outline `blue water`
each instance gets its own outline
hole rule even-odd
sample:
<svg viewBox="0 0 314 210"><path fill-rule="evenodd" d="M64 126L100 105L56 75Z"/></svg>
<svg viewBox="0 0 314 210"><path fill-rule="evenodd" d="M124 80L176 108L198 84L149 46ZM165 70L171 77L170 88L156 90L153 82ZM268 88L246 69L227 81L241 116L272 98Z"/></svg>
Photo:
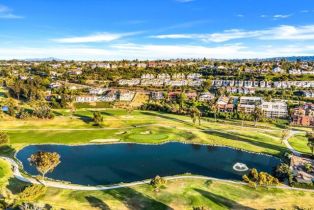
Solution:
<svg viewBox="0 0 314 210"><path fill-rule="evenodd" d="M161 145L119 144L70 146L60 145L35 145L27 146L17 153L17 157L23 164L24 170L30 174L37 175L38 173L35 168L29 164L28 158L34 153L41 151L58 152L61 157L61 162L55 170L46 176L54 179L68 181L76 184L89 185L104 185L125 182L125 183L142 180L154 177L157 175L164 176L176 175L185 173L189 173L225 179L236 180L241 180L244 173L233 170L233 165L238 162L246 164L250 168L256 168L259 170L271 173L274 168L281 161L275 157L250 153L225 147L205 146L189 144L175 143L168 143Z"/></svg>

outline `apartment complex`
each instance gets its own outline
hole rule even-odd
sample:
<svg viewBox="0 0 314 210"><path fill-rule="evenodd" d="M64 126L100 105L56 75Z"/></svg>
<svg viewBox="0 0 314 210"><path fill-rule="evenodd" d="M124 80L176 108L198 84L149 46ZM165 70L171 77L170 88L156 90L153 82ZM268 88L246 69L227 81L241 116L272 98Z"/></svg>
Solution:
<svg viewBox="0 0 314 210"><path fill-rule="evenodd" d="M296 125L307 126L314 126L314 105L313 103L309 103L304 105L303 105L293 109L291 117L292 117L292 124Z"/></svg>
<svg viewBox="0 0 314 210"><path fill-rule="evenodd" d="M256 107L260 107L265 117L270 118L286 118L288 115L288 108L286 103L282 101L273 101L269 102L265 101L260 97L240 97L240 100L238 106L238 110L247 114L252 114L256 108Z"/></svg>

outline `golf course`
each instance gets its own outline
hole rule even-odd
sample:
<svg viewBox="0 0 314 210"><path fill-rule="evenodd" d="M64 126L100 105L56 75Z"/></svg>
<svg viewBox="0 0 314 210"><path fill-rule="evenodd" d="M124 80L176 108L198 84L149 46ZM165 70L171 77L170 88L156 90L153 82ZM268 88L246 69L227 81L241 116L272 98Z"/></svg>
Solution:
<svg viewBox="0 0 314 210"><path fill-rule="evenodd" d="M93 120L93 109L79 109L72 113L68 110L54 110L55 118L50 120L20 120L5 118L1 123L1 129L9 135L10 145L0 147L0 155L14 158L15 153L28 145L49 144L76 145L88 144L125 143L160 144L173 141L194 144L216 145L230 147L256 153L261 153L275 156L281 158L288 150L281 140L281 126L267 123L259 123L255 127L253 122L245 122L219 119L217 123L214 118L202 118L201 124L194 125L190 117L156 112L136 110L130 113L122 109L98 109L103 118L102 126L95 126ZM261 187L255 189L245 185L217 180L200 180L188 178L171 180L157 193L150 184L143 184L130 187L101 191L78 191L52 188L48 188L46 193L35 201L39 203L49 204L58 209L194 209L204 207L211 209L262 209L274 207L286 209L305 208L313 207L311 203L314 196L313 192L298 190L269 188ZM12 177L9 165L5 161L0 161L0 183L7 186L14 194L20 192L27 184L19 181ZM307 148L296 140L304 138L302 132L293 137L289 141L294 148L301 152Z"/></svg>

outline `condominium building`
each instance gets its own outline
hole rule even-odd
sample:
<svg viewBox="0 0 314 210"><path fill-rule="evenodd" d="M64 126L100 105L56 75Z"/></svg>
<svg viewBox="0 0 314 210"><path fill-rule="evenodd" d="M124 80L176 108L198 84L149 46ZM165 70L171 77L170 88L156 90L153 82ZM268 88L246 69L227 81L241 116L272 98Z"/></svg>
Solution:
<svg viewBox="0 0 314 210"><path fill-rule="evenodd" d="M292 110L291 118L292 116L292 124L296 125L307 126L314 126L314 105L313 103L309 103L295 108Z"/></svg>
<svg viewBox="0 0 314 210"><path fill-rule="evenodd" d="M268 102L263 101L262 105L261 105L264 116L268 118L285 118L288 116L288 112L287 105L286 103L282 101L278 101Z"/></svg>

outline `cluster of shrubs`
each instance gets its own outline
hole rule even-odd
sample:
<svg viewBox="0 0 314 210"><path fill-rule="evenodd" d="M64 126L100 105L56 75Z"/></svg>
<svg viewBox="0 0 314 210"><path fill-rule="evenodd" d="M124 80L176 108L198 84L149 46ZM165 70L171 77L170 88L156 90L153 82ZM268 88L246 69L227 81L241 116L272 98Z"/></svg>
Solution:
<svg viewBox="0 0 314 210"><path fill-rule="evenodd" d="M255 188L258 186L268 186L277 185L279 184L279 180L271 175L265 172L259 172L254 168L252 169L251 169L248 175L244 175L243 177L243 181L249 184L249 186Z"/></svg>

